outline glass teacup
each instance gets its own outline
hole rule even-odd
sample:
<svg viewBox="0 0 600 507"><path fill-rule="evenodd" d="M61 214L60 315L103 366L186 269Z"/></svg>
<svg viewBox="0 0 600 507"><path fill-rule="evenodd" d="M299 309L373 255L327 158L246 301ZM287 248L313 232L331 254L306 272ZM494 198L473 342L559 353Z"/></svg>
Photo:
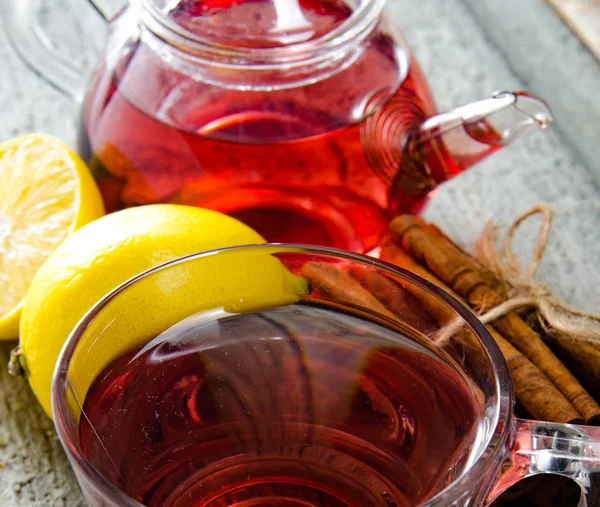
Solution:
<svg viewBox="0 0 600 507"><path fill-rule="evenodd" d="M88 502L94 506L133 506L148 505L214 507L252 506L309 507L485 505L523 477L550 472L571 477L583 487L580 505L597 505L600 464L600 430L596 428L520 420L513 417L514 396L509 371L502 355L486 329L467 308L434 285L412 273L368 257L330 249L284 245L261 245L230 248L192 255L154 268L121 285L96 304L72 332L59 358L52 385L52 407L57 431Z"/></svg>

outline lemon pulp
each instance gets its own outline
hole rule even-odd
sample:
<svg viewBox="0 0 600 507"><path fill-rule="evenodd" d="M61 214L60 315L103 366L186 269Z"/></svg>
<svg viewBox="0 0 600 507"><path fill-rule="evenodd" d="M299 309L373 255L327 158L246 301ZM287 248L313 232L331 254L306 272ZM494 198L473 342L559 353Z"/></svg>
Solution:
<svg viewBox="0 0 600 507"><path fill-rule="evenodd" d="M34 134L0 143L0 295L0 339L17 338L22 302L35 273L52 252L58 247L70 233L82 225L105 214L100 194L89 171L81 159L59 140L50 135Z"/></svg>

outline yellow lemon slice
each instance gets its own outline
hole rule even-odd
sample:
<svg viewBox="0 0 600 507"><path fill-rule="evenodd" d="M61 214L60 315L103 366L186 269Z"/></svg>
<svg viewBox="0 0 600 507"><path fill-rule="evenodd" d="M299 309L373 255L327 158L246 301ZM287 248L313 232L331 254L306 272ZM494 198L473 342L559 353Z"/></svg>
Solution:
<svg viewBox="0 0 600 507"><path fill-rule="evenodd" d="M50 383L56 360L65 340L82 316L105 294L134 275L164 262L187 254L241 244L265 243L261 236L243 223L220 213L195 207L163 204L137 207L110 214L85 226L72 234L62 243L37 272L27 293L21 320L21 355L19 360L35 393L46 412L50 415ZM148 278L129 289L98 317L82 341L69 372L78 394L82 399L93 380L110 361L179 321L195 312L217 307L232 311L244 311L257 306L267 306L292 300L298 291L290 274L275 257L264 255L256 261L240 262L238 257L225 256L204 262L188 263Z"/></svg>
<svg viewBox="0 0 600 507"><path fill-rule="evenodd" d="M71 232L104 214L104 207L97 187L85 163L61 141L49 135L33 134L0 143L0 340L17 338L22 304L31 281L37 270L47 258Z"/></svg>

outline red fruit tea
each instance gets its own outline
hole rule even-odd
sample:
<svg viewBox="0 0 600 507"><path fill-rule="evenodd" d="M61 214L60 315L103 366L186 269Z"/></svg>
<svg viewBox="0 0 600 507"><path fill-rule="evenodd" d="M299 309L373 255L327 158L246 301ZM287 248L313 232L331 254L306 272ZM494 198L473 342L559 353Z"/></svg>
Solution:
<svg viewBox="0 0 600 507"><path fill-rule="evenodd" d="M163 202L201 206L227 213L250 225L270 241L325 245L363 252L376 247L390 218L388 187L369 167L361 140L361 127L374 95L390 98L389 104L377 102L379 110L402 103L402 109L417 122L434 111L421 71L387 27L377 26L360 53L348 55L348 62L314 79L312 75L294 85L277 89L261 88L262 78L250 73L242 78L239 70L219 74L219 79L232 79L233 86L190 77L184 71L166 64L149 46L153 36L143 31L142 42L133 38L118 55L109 57L93 76L84 107L84 126L80 138L80 151L87 155L109 211L136 205ZM191 1L181 1L167 13L175 23L209 40L253 48L282 48L315 39L335 29L352 15L352 8L340 0L307 0L285 3L286 9L295 8L284 16L278 10L279 0L227 1ZM247 78L249 90L235 88ZM235 32L242 26L249 25L248 34Z"/></svg>
<svg viewBox="0 0 600 507"><path fill-rule="evenodd" d="M465 469L479 432L479 409L472 390L465 378L415 338L401 335L360 315L309 303L302 303L255 313L207 318L201 314L185 320L141 347L115 360L99 375L86 396L79 434L83 453L106 478L136 500L148 506L185 507L403 507L421 504Z"/></svg>

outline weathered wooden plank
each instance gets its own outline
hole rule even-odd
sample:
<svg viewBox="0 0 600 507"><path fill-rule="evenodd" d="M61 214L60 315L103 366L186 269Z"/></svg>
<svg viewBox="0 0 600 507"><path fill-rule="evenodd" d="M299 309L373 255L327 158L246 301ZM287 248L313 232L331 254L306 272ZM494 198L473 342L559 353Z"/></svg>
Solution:
<svg viewBox="0 0 600 507"><path fill-rule="evenodd" d="M484 31L486 36L502 54L510 68L527 88L545 98L551 106L556 120L553 128L558 129L600 183L600 144L597 139L600 123L600 63L591 52L587 51L551 7L543 0L507 0L497 1L463 0ZM558 3L569 3L564 0L554 0Z"/></svg>
<svg viewBox="0 0 600 507"><path fill-rule="evenodd" d="M600 2L597 0L546 0L559 14L569 26L572 30L583 42L596 57L600 61Z"/></svg>
<svg viewBox="0 0 600 507"><path fill-rule="evenodd" d="M16 344L4 342L0 347L0 467L0 505L20 507L42 506L61 507L77 507L85 504L55 432L52 422L44 412L32 393L26 380L9 377L6 367L10 349Z"/></svg>

